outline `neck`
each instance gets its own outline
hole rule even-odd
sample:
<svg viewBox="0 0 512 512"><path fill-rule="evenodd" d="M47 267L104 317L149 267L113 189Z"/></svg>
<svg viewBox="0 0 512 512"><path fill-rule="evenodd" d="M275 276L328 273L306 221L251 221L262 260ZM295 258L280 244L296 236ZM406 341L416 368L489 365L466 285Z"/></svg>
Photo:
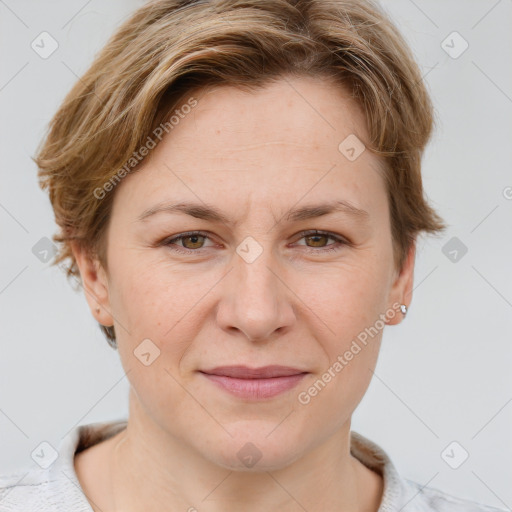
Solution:
<svg viewBox="0 0 512 512"><path fill-rule="evenodd" d="M286 467L268 471L233 471L212 462L183 442L162 429L149 418L135 397L130 392L130 413L127 427L113 447L111 484L114 509L128 512L139 510L164 512L178 510L190 512L229 512L242 509L247 512L265 511L308 511L333 510L377 512L382 489L380 477L364 466L350 454L350 420L329 438L312 450Z"/></svg>

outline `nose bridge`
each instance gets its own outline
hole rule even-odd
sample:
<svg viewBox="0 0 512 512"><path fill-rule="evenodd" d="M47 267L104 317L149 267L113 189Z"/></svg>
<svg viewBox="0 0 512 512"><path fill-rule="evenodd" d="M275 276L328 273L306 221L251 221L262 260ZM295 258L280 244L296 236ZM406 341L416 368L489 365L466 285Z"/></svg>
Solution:
<svg viewBox="0 0 512 512"><path fill-rule="evenodd" d="M233 258L234 270L230 272L231 286L230 298L224 302L219 320L225 328L236 328L241 331L252 340L269 338L275 330L282 328L290 324L293 319L293 310L288 298L285 286L280 282L278 265L270 244L270 236L265 237L266 241L261 237L257 240L251 236L247 236L239 245Z"/></svg>

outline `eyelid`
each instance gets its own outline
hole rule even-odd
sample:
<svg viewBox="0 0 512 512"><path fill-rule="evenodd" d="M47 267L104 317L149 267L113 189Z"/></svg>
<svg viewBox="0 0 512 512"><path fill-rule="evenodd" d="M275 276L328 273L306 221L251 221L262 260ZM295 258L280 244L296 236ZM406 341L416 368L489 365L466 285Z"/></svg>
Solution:
<svg viewBox="0 0 512 512"><path fill-rule="evenodd" d="M174 245L170 243L177 240L179 241L184 238L195 236L200 236L212 241L212 238L209 233L205 231L196 230L192 231L179 233L170 237L167 237L161 241L158 245ZM195 250L188 249L187 251L192 252L197 252L203 248Z"/></svg>
<svg viewBox="0 0 512 512"><path fill-rule="evenodd" d="M304 230L298 233L297 241L308 236L317 235L322 235L332 239L336 242L322 247L311 247L304 245L306 252L311 252L319 254L339 250L341 246L350 246L353 244L343 236L327 231L315 229L308 230ZM203 247L196 249L188 249L170 242L178 241L184 238L195 236L200 236L212 241L212 238L208 232L199 230L184 232L164 239L157 245L170 246L175 246L171 249L179 253L188 254L200 253L205 248Z"/></svg>
<svg viewBox="0 0 512 512"><path fill-rule="evenodd" d="M311 229L309 230L305 230L298 233L299 237L298 239L313 235L322 235L333 239L338 242L343 243L350 246L350 242L344 237L335 233L327 231L315 229Z"/></svg>

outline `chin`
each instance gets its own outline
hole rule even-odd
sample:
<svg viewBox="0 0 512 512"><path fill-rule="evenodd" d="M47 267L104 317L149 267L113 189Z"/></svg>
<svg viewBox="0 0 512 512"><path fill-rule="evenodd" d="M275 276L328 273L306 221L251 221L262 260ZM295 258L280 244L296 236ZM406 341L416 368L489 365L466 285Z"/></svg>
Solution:
<svg viewBox="0 0 512 512"><path fill-rule="evenodd" d="M225 428L231 433L232 437L227 434L220 439L210 439L207 443L209 453L203 452L203 455L217 465L233 471L259 472L266 471L273 471L285 468L299 458L303 450L303 441L296 433L292 433L283 427L279 433L279 422L253 422L242 421L233 426Z"/></svg>

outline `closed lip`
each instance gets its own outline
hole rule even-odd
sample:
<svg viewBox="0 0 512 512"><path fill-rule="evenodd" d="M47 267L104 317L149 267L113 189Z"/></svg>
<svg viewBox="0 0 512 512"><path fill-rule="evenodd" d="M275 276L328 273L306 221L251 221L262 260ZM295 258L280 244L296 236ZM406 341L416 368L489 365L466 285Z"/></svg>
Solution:
<svg viewBox="0 0 512 512"><path fill-rule="evenodd" d="M306 371L296 368L278 365L270 365L256 368L240 365L235 366L219 366L212 369L205 370L201 370L201 373L212 375L222 376L240 379L260 379L282 377L307 373Z"/></svg>

